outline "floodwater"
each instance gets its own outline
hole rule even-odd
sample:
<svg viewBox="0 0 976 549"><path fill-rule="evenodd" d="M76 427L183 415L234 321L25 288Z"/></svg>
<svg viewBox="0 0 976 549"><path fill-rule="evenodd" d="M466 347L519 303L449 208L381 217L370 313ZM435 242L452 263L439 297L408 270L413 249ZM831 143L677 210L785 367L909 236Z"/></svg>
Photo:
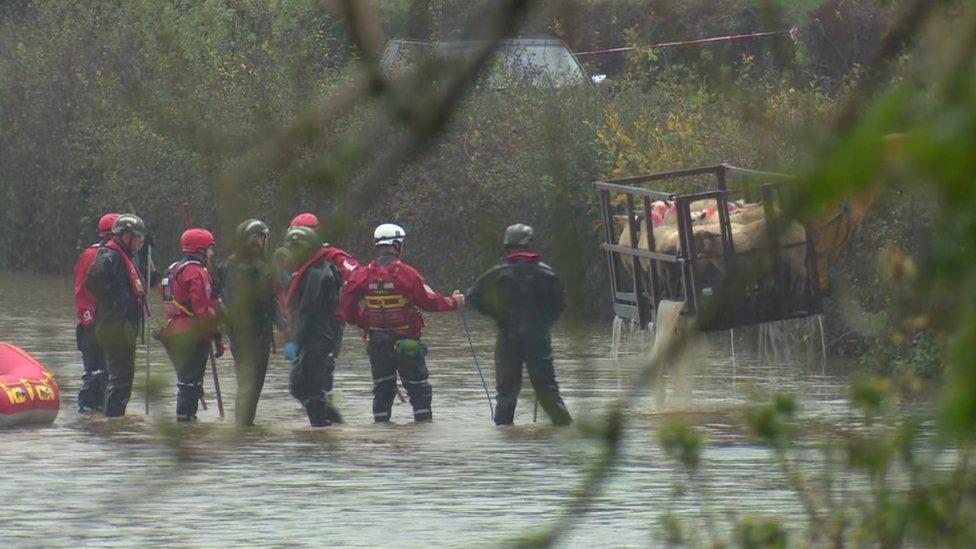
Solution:
<svg viewBox="0 0 976 549"><path fill-rule="evenodd" d="M393 425L371 424L369 369L362 342L349 330L335 377L346 424L325 429L308 428L301 406L287 393L287 364L279 354L273 357L254 428L238 432L231 419L235 381L229 356L218 361L229 418L220 422L207 375L208 407L194 426L174 424L175 375L158 343L151 348L151 371L165 382L148 418L143 415L144 349L138 351L136 387L127 418L113 421L78 416L75 403L82 369L75 343L70 281L66 278L0 274L0 339L22 346L53 370L61 389L61 412L53 426L0 432L0 522L4 541L16 545L131 545L135 544L254 545L285 544L401 547L498 545L541 530L558 518L602 448L576 428L552 429L541 410L534 425L531 391L523 391L514 429L494 427L458 313L430 314L427 332L435 422L412 424L409 405L395 404ZM668 399L668 406L697 409L696 421L708 436L701 478L707 501L688 489L685 474L665 457L655 438L661 417L651 397L640 401L629 414L621 459L610 481L572 531L559 541L561 546L646 546L659 544L664 536L660 518L667 513L702 527L712 512L727 531L726 515L780 515L791 529L802 523L802 506L766 450L747 441L732 409L753 396L788 390L799 395L802 413L823 418L846 416L841 377L821 372L821 364L767 363L742 348L733 369L726 336L716 337L698 362L691 390ZM553 334L558 376L566 402L577 420L595 421L638 368L633 355L610 361L610 324L599 323L582 333L561 327ZM492 373L493 328L481 318L469 318L475 350L487 377ZM675 380L667 377L668 388L674 394Z"/></svg>

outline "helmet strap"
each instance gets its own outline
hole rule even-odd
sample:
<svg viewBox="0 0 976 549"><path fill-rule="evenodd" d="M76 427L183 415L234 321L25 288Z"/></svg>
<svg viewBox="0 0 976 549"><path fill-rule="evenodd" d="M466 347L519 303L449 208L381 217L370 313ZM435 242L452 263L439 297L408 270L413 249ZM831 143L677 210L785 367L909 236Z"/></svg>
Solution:
<svg viewBox="0 0 976 549"><path fill-rule="evenodd" d="M133 253L132 246L132 242L134 235L129 230L124 230L119 234L119 238L120 242L128 253L131 254ZM128 235L128 239L125 239L126 235Z"/></svg>

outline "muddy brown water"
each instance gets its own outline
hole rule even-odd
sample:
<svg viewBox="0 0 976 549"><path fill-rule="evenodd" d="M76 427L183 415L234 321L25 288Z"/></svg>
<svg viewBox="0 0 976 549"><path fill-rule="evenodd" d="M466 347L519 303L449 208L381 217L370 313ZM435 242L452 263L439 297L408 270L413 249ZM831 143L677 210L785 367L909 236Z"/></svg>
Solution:
<svg viewBox="0 0 976 549"><path fill-rule="evenodd" d="M82 364L75 343L70 280L65 277L0 274L0 340L22 346L53 370L62 391L60 415L52 426L0 432L0 523L4 540L15 545L130 545L135 544L262 545L287 543L356 546L470 546L499 544L545 527L558 516L600 452L600 445L575 428L551 429L543 412L533 426L531 393L523 391L513 428L494 427L457 312L430 316L425 338L430 348L429 366L434 392L434 423L413 424L408 404L395 404L393 425L371 424L371 381L363 344L348 330L335 381L346 424L326 429L309 429L299 404L287 393L287 364L280 355L273 356L255 427L239 432L229 420L219 421L207 376L209 411L201 411L199 424L184 427L174 424L175 375L160 346L151 347L151 369L163 387L148 418L143 415L144 351L140 345L135 390L127 419L112 421L79 416L75 408ZM724 339L716 338L694 373L694 390L668 402L704 411L695 417L708 436L701 481L707 495L706 504L687 486L685 475L666 459L655 439L660 418L651 399L639 402L629 414L623 453L611 480L561 546L648 546L663 538L660 519L667 511L703 531L708 508L726 530L725 514L782 516L789 527L802 523L802 507L767 451L744 438L732 407L748 402L748 395L790 390L798 394L804 414L844 418L843 378L815 365L761 362L743 349L736 364L736 388L732 388L732 365ZM610 324L597 323L581 331L559 327L553 336L558 378L569 408L578 420L593 421L618 395L618 374L626 381L639 367L633 357L610 361ZM490 323L474 316L468 320L481 366L490 377L494 333ZM229 357L219 361L227 412L232 415L235 382Z"/></svg>

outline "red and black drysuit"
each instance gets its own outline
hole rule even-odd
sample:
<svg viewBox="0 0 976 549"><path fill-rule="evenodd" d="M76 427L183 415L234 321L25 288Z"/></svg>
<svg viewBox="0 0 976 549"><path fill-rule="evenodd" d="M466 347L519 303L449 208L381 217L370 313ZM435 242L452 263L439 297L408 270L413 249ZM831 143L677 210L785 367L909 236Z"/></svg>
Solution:
<svg viewBox="0 0 976 549"><path fill-rule="evenodd" d="M217 336L217 324L219 305L213 294L211 277L201 257L194 254L188 254L171 265L164 274L161 286L163 298L163 309L168 321L167 325L159 334L177 374L177 392L176 413L178 421L195 421L200 399L203 393L203 383L212 340Z"/></svg>
<svg viewBox="0 0 976 549"><path fill-rule="evenodd" d="M82 353L84 372L82 379L82 386L78 396L78 406L80 412L103 410L105 395L105 355L97 340L95 332L95 315L96 303L95 296L86 288L85 283L88 272L99 250L107 242L103 240L84 249L78 259L75 269L74 295L77 315L76 338L77 349Z"/></svg>
<svg viewBox="0 0 976 549"><path fill-rule="evenodd" d="M564 308L564 298L561 286L553 270L539 259L537 254L522 251L508 254L503 262L486 271L466 293L466 301L480 312L494 319L499 329L496 341L495 360L497 393L494 423L501 425L512 424L522 381L522 367L524 363L539 402L555 425L569 425L571 418L560 396L551 353L550 327L557 320Z"/></svg>
<svg viewBox="0 0 976 549"><path fill-rule="evenodd" d="M112 240L99 248L85 278L85 287L95 298L95 333L97 342L104 352L106 362L107 378L105 393L104 413L108 417L124 416L131 393L134 370L136 338L140 330L145 303L145 280L128 253L119 242Z"/></svg>
<svg viewBox="0 0 976 549"><path fill-rule="evenodd" d="M341 422L343 418L331 400L335 363L335 355L341 335L341 323L335 316L342 284L341 274L337 268L327 257L327 248L321 247L308 257L292 275L285 296L285 303L288 314L288 330L289 340L297 345L299 350L292 364L289 387L291 395L300 401L306 409L310 424L314 427L322 427Z"/></svg>
<svg viewBox="0 0 976 549"><path fill-rule="evenodd" d="M237 379L237 390L235 402L235 421L241 425L253 424L268 365L273 334L273 326L281 324L275 299L274 279L275 271L262 251L245 248L229 257L218 269L218 285L223 307L221 311L230 341Z"/></svg>
<svg viewBox="0 0 976 549"><path fill-rule="evenodd" d="M432 290L417 271L390 253L381 253L377 259L355 271L343 290L339 314L346 322L356 325L368 334L368 349L373 379L373 414L375 423L390 421L392 405L396 394L396 381L398 373L408 393L416 421L432 420L432 389L428 379L428 372L424 356L409 356L397 352L395 345L398 340L407 338L419 340L423 323L421 310L434 312L455 310L457 306L455 300Z"/></svg>
<svg viewBox="0 0 976 549"><path fill-rule="evenodd" d="M324 258L333 263L340 275L341 285L349 280L353 273L360 265L359 261L350 254L342 249L327 243L323 243L321 250ZM275 281L275 290L281 316L287 322L288 313L286 304L288 287L291 275L284 271L279 271L279 277ZM338 357L338 347L341 347L342 331L344 325L340 323L340 335L336 353Z"/></svg>

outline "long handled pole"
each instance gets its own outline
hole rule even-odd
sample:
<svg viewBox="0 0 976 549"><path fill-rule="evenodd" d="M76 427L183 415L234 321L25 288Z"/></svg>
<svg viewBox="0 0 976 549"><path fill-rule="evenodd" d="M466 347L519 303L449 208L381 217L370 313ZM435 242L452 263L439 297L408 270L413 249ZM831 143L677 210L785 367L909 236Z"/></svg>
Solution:
<svg viewBox="0 0 976 549"><path fill-rule="evenodd" d="M212 343L208 344L209 356L211 367L219 415L222 420L225 416L224 407L219 382L217 370L216 359Z"/></svg>
<svg viewBox="0 0 976 549"><path fill-rule="evenodd" d="M149 298L148 292L151 286L152 276L152 245L147 243L147 260L146 265L145 288L146 294L144 298L142 330L142 341L145 346L146 370L145 415L149 415L150 367L150 344L151 336L149 326L150 313ZM129 208L131 213L135 214L136 210L130 201Z"/></svg>
<svg viewBox="0 0 976 549"><path fill-rule="evenodd" d="M492 420L494 420L494 411L490 393L474 349L463 306L458 308L462 321L464 329L474 361L477 370L481 379L485 392Z"/></svg>
<svg viewBox="0 0 976 549"><path fill-rule="evenodd" d="M144 339L145 345L146 377L145 404L145 414L149 415L150 383L150 350L151 336L148 324L149 320L148 315L144 321ZM147 244L147 272L146 281L147 290L152 280L152 248L151 244Z"/></svg>

